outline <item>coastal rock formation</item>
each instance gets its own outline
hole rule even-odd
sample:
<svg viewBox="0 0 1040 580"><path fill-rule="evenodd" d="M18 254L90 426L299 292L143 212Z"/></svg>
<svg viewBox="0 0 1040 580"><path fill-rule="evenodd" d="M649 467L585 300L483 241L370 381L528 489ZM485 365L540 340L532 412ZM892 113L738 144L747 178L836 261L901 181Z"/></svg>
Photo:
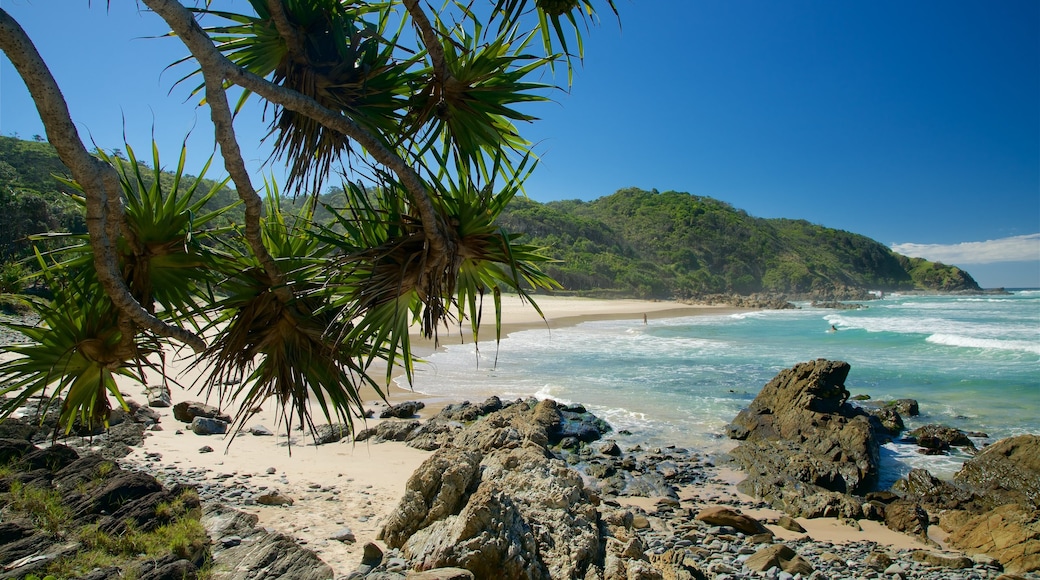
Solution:
<svg viewBox="0 0 1040 580"><path fill-rule="evenodd" d="M866 412L847 403L849 393L844 386L850 367L846 362L818 359L782 371L764 387L747 409L741 411L727 429L727 436L742 442L730 455L750 476L738 486L744 492L763 499L794 516L811 517L830 516L863 517L861 501L847 494L863 494L872 489L878 478L879 444L874 432L878 425Z"/></svg>
<svg viewBox="0 0 1040 580"><path fill-rule="evenodd" d="M1000 440L985 448L974 457L965 462L954 478L956 482L972 489L999 504L1016 503L1040 509L1040 435L1023 435Z"/></svg>
<svg viewBox="0 0 1040 580"><path fill-rule="evenodd" d="M257 526L258 517L217 504L206 507L201 521L210 537L215 540L212 550L211 577L223 580L251 580L257 578L291 578L295 580L326 580L335 576L333 570L312 551L300 546L291 538L280 533L269 532Z"/></svg>
<svg viewBox="0 0 1040 580"><path fill-rule="evenodd" d="M459 566L473 572L476 577L519 578L579 578L604 558L597 513L579 475L547 451L550 432L558 430L562 419L554 401L543 401L534 405L516 404L483 419L454 435L455 445L442 447L410 478L400 505L384 527L381 536L389 547L398 548L419 569Z"/></svg>

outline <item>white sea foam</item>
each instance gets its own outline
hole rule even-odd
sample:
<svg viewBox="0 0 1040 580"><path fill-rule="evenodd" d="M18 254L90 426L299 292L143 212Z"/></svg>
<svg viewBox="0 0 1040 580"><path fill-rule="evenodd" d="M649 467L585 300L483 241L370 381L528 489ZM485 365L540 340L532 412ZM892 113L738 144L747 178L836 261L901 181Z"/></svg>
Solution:
<svg viewBox="0 0 1040 580"><path fill-rule="evenodd" d="M1040 343L1014 340L1005 340L962 336L953 334L934 334L927 337L926 341L930 343L948 346L981 349L1016 351L1036 354L1040 355Z"/></svg>

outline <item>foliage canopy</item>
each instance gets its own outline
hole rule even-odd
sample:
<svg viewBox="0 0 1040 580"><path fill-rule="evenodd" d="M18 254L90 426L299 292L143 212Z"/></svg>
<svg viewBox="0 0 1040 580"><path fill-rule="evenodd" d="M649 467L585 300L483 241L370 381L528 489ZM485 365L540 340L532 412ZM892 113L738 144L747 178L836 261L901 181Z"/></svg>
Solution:
<svg viewBox="0 0 1040 580"><path fill-rule="evenodd" d="M504 287L528 299L531 289L557 287L538 267L547 257L500 227L497 219L535 164L517 124L535 119L518 105L545 100L548 86L530 79L581 58L583 29L599 17L593 1L491 0L485 4L446 2L438 11L417 0L391 0L360 3L337 0L250 0L246 14L216 10L210 3L187 6L175 0L141 0L184 43L192 69L182 80L194 84L213 121L214 137L241 205L241 221L233 220L221 183L212 188L184 173L183 157L168 181L162 176L158 150L152 152L153 174L143 170L127 144L128 159L88 153L76 131L55 80L18 23L0 8L0 46L27 84L46 127L48 139L69 171L66 191L85 208L83 226L55 224L69 232L57 246L39 246L37 260L58 300L77 303L79 308L44 307L40 328L24 330L41 362L0 364L1 394L46 395L62 403L63 424L105 422L115 374L144 380L143 368L161 368L160 345L170 340L190 346L212 372L206 383L224 400L239 396L243 411L271 397L283 405L285 420L313 426L312 408L327 420L349 423L362 412L358 387L374 383L368 371L377 360L412 369L407 328L415 322L433 339L442 325L470 320L475 334L484 296L491 296L500 332L500 293ZM259 98L272 113L273 163L285 164L292 193L315 197L334 171L344 174L347 205L333 209L335 226L312 223L313 201L298 219L285 218L276 184L267 183L262 197L246 169L234 130L234 110L226 91L234 85L242 89L242 99ZM203 15L222 23L204 30L196 20ZM612 0L603 0L598 7L617 13Z"/></svg>

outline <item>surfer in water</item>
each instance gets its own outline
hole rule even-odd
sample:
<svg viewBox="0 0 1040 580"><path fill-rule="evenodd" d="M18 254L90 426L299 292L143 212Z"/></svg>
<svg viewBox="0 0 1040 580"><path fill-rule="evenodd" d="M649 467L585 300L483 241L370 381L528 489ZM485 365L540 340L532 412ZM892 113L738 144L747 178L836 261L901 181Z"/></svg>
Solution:
<svg viewBox="0 0 1040 580"><path fill-rule="evenodd" d="M830 332L837 332L837 328L833 325L831 325L829 330L827 331Z"/></svg>

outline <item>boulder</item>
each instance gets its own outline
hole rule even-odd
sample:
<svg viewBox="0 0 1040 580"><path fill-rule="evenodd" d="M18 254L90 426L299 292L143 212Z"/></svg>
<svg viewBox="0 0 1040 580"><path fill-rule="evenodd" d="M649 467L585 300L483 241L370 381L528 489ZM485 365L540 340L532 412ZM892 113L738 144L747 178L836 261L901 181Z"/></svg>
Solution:
<svg viewBox="0 0 1040 580"><path fill-rule="evenodd" d="M147 402L147 406L154 408L168 408L172 406L171 392L168 386L163 383L158 385L149 385L146 390Z"/></svg>
<svg viewBox="0 0 1040 580"><path fill-rule="evenodd" d="M316 426L312 434L314 445L320 445L329 444L337 442L350 435L350 426L340 423L334 424L327 424Z"/></svg>
<svg viewBox="0 0 1040 580"><path fill-rule="evenodd" d="M196 401L182 401L173 406L173 413L176 420L191 424L196 417L201 417L220 420L226 423L230 424L232 421L230 416L222 412L216 407Z"/></svg>
<svg viewBox="0 0 1040 580"><path fill-rule="evenodd" d="M191 430L198 435L206 435L225 434L228 430L229 423L218 419L196 416L191 423Z"/></svg>
<svg viewBox="0 0 1040 580"><path fill-rule="evenodd" d="M974 567L973 561L969 558L960 553L936 552L925 550L916 550L911 553L911 557L914 561L923 563L929 566L954 569L962 569Z"/></svg>
<svg viewBox="0 0 1040 580"><path fill-rule="evenodd" d="M813 573L814 569L809 562L797 554L794 550L783 544L773 544L760 549L749 557L744 564L750 570L764 572L771 568L776 567L791 575L801 574L804 578Z"/></svg>
<svg viewBox="0 0 1040 580"><path fill-rule="evenodd" d="M396 418L405 419L414 417L418 411L424 408L425 404L419 401L408 401L384 409L380 414L380 418Z"/></svg>
<svg viewBox="0 0 1040 580"><path fill-rule="evenodd" d="M829 492L840 494L862 494L872 490L877 481L880 458L879 443L871 420L864 410L847 403L849 392L843 387L851 366L844 362L818 359L782 371L764 387L749 407L741 411L727 429L727 435L742 442L730 455L750 476L741 485L741 490L766 500L795 516L814 517L806 506L798 506L804 501L820 503L809 496ZM846 517L856 517L862 510L854 500L831 498L824 502L833 509L840 509ZM827 506L818 506L827 512Z"/></svg>
<svg viewBox="0 0 1040 580"><path fill-rule="evenodd" d="M580 475L548 452L548 431L558 429L562 413L552 400L535 403L511 405L467 426L453 435L453 445L440 448L409 478L403 498L380 532L380 537L390 548L398 548L413 568L423 570L448 567L465 568L478 578L582 578L604 557L599 518Z"/></svg>
<svg viewBox="0 0 1040 580"><path fill-rule="evenodd" d="M976 450L975 445L964 432L947 426L935 424L928 424L911 431L910 434L921 448L940 452L947 450L951 447L962 447L972 452Z"/></svg>
<svg viewBox="0 0 1040 580"><path fill-rule="evenodd" d="M1040 570L1040 510L1018 504L1008 504L966 520L949 534L947 540L948 544L971 555L983 554L996 558L1008 574L1019 574Z"/></svg>
<svg viewBox="0 0 1040 580"><path fill-rule="evenodd" d="M1009 503L1019 503L1036 508L1040 508L1040 435L1022 435L1000 440L985 448L974 457L965 462L954 478L955 482L973 489L978 493L1000 504Z"/></svg>
<svg viewBox="0 0 1040 580"><path fill-rule="evenodd" d="M738 512L730 508L719 506L713 506L702 509L698 512L696 519L715 526L727 526L750 535L762 533L771 533L756 519Z"/></svg>
<svg viewBox="0 0 1040 580"><path fill-rule="evenodd" d="M885 524L890 529L923 539L927 539L927 531L929 523L929 517L926 511L916 502L903 499L890 502L885 508Z"/></svg>

